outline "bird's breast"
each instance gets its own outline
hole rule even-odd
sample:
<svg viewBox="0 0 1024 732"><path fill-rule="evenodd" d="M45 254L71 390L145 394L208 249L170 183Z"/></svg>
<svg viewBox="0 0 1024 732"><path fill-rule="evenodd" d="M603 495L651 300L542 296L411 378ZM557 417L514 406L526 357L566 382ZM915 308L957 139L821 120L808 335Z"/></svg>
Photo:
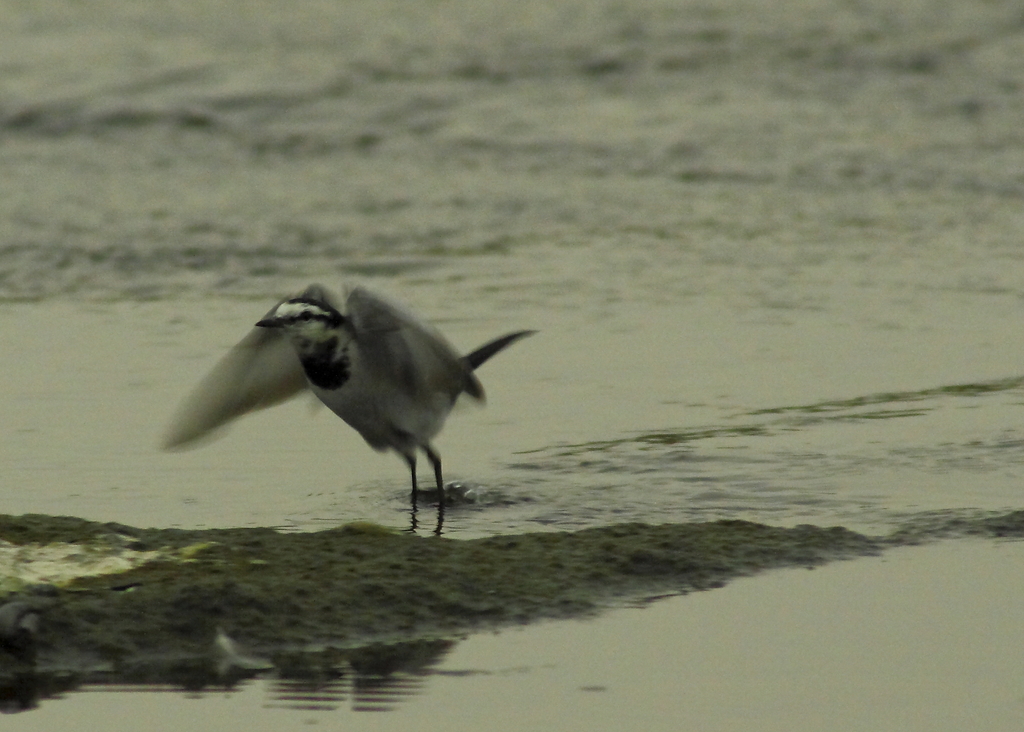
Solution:
<svg viewBox="0 0 1024 732"><path fill-rule="evenodd" d="M300 355L300 360L307 378L312 385L321 389L332 391L341 388L349 379L351 372L351 365L346 348L338 349L332 347L308 351Z"/></svg>

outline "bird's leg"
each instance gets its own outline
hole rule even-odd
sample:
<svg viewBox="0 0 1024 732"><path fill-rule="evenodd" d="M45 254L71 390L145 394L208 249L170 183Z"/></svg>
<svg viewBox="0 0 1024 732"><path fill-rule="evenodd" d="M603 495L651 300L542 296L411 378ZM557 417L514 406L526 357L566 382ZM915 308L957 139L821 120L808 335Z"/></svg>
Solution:
<svg viewBox="0 0 1024 732"><path fill-rule="evenodd" d="M433 466L438 494L438 505L443 507L444 503L444 486L442 476L442 471L441 460L438 454L428 445L424 445L423 449L428 458Z"/></svg>
<svg viewBox="0 0 1024 732"><path fill-rule="evenodd" d="M433 534L440 536L442 532L442 526L444 518L445 502L444 485L443 483L441 461L439 456L429 445L424 445L423 449L434 469L435 477L438 493L438 501L437 524Z"/></svg>
<svg viewBox="0 0 1024 732"><path fill-rule="evenodd" d="M417 508L418 495L416 473L416 459L414 454L402 454L410 469L412 488L410 498L410 510L411 522L409 532L415 534L418 527L418 521L417 517L418 507Z"/></svg>
<svg viewBox="0 0 1024 732"><path fill-rule="evenodd" d="M417 500L418 489L417 489L416 466L416 455L411 453L407 454L402 453L409 467L411 476L411 504L415 507Z"/></svg>

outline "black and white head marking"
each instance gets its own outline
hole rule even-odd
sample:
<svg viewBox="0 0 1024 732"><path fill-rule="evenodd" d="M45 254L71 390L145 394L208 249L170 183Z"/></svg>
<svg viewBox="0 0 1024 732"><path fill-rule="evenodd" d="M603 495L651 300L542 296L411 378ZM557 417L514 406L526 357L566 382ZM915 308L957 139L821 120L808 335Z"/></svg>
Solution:
<svg viewBox="0 0 1024 732"><path fill-rule="evenodd" d="M315 340L331 337L331 332L345 327L347 322L344 316L329 304L310 298L301 297L288 300L280 304L268 318L260 321L257 325L268 327L280 327L291 333L296 333ZM324 334L319 339L316 334Z"/></svg>
<svg viewBox="0 0 1024 732"><path fill-rule="evenodd" d="M300 297L283 302L266 318L258 322L257 326L282 329L292 341L307 377L312 384L321 388L332 390L340 388L350 376L347 348L352 336L349 321L339 312L327 303L311 298Z"/></svg>

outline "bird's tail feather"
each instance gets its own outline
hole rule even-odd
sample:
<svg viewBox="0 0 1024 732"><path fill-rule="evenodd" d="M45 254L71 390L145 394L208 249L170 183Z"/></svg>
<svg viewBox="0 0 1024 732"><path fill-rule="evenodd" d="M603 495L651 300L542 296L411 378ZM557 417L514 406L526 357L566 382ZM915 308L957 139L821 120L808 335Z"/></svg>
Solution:
<svg viewBox="0 0 1024 732"><path fill-rule="evenodd" d="M462 358L474 371L477 368L497 353L521 338L534 334L537 331L531 330L524 330L507 334L491 341L476 349Z"/></svg>

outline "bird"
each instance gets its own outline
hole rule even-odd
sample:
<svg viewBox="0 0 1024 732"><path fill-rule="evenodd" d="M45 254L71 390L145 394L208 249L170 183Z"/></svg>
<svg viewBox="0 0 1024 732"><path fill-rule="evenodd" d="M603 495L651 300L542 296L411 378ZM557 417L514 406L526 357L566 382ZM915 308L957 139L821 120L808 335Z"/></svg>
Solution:
<svg viewBox="0 0 1024 732"><path fill-rule="evenodd" d="M441 458L432 444L459 396L465 394L481 403L485 398L484 390L474 371L495 354L536 331L522 330L507 333L461 357L437 329L415 317L406 307L360 286L349 289L343 308L337 295L317 283L296 295L279 301L216 365L182 402L165 433L164 448L175 449L194 445L241 415L278 404L307 390L356 431L377 452L394 451L404 459L410 471L414 529L418 488L416 468L418 451L423 451L433 468L438 495L438 524L435 533L440 533L445 502Z"/></svg>

